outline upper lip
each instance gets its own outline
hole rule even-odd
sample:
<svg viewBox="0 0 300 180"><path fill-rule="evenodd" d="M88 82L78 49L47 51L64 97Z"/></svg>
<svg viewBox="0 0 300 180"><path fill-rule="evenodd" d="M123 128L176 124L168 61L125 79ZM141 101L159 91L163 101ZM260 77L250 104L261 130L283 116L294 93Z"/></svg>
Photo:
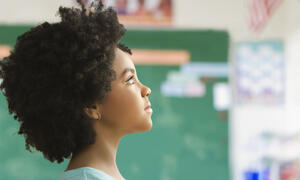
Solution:
<svg viewBox="0 0 300 180"><path fill-rule="evenodd" d="M151 108L151 104L149 102L148 104L145 108L146 111L147 108Z"/></svg>

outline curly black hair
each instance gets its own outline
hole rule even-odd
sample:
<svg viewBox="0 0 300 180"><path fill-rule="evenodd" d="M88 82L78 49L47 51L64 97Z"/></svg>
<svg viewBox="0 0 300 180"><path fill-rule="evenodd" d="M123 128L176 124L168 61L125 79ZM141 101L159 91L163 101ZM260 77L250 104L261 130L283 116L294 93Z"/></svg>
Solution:
<svg viewBox="0 0 300 180"><path fill-rule="evenodd" d="M105 8L101 1L92 5L87 8L78 1L82 8L73 8L59 7L58 12L62 20L56 23L52 23L45 22L32 28L17 38L17 41L14 49L9 56L0 61L0 77L3 78L0 88L7 100L9 113L14 115L14 119L20 122L19 135L24 135L26 143L26 148L30 153L32 148L42 152L44 157L50 161L60 163L73 154L75 154L88 145L95 143L95 138L96 134L92 126L94 120L89 117L84 111L84 107L90 107L95 103L102 102L111 89L111 82L116 78L116 74L112 68L116 47L131 54L131 50L119 42L126 30L124 26L118 22L117 14L111 7Z"/></svg>

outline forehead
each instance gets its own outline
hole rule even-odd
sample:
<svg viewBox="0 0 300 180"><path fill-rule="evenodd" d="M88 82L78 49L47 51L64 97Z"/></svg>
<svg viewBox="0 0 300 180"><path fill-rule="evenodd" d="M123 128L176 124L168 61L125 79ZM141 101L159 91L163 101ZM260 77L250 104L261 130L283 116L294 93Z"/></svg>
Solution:
<svg viewBox="0 0 300 180"><path fill-rule="evenodd" d="M116 72L118 77L120 76L123 71L127 68L135 69L135 67L132 60L131 59L129 55L118 48L116 48L115 53L115 58L113 64L113 70Z"/></svg>

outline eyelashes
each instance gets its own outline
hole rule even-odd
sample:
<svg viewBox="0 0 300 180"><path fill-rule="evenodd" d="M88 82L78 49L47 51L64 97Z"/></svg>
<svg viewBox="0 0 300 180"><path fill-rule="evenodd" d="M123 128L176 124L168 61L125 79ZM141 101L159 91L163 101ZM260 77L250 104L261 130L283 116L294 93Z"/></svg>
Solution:
<svg viewBox="0 0 300 180"><path fill-rule="evenodd" d="M134 78L133 80L134 76L132 76L125 82L130 82L132 79L132 83L128 83L130 84L134 84Z"/></svg>

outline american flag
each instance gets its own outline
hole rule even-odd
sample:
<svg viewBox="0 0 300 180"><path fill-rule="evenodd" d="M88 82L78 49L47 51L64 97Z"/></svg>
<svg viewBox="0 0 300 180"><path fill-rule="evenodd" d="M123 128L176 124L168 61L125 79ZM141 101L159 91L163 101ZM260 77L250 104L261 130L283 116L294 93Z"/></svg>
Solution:
<svg viewBox="0 0 300 180"><path fill-rule="evenodd" d="M261 31L267 22L270 18L273 13L281 3L284 0L250 0L249 5L249 20L250 28L254 31Z"/></svg>

